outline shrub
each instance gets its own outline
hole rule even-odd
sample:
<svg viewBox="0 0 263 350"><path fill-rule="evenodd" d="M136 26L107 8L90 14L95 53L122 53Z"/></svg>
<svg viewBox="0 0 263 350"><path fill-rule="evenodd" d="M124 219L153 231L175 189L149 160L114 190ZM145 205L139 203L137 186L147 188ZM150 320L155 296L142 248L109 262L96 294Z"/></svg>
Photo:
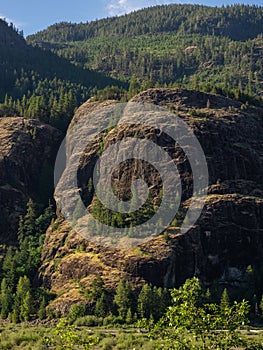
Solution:
<svg viewBox="0 0 263 350"><path fill-rule="evenodd" d="M116 339L112 338L106 338L102 340L100 344L100 349L105 350L111 350L115 348L116 344Z"/></svg>
<svg viewBox="0 0 263 350"><path fill-rule="evenodd" d="M87 326L92 327L101 326L103 323L103 319L92 315L87 315L89 316L80 317L75 320L74 325L79 326Z"/></svg>
<svg viewBox="0 0 263 350"><path fill-rule="evenodd" d="M74 304L71 308L70 310L69 317L72 321L75 321L77 318L85 316L86 312L86 305L84 304Z"/></svg>
<svg viewBox="0 0 263 350"><path fill-rule="evenodd" d="M106 326L120 325L124 324L124 322L123 318L119 316L110 315L106 317L103 320L103 325Z"/></svg>
<svg viewBox="0 0 263 350"><path fill-rule="evenodd" d="M239 330L247 321L249 306L248 302L244 301L240 303L234 302L233 306L225 302L221 305L213 304L204 304L200 303L202 289L199 280L196 278L186 281L184 285L179 288L171 291L173 303L164 316L156 325L153 333L157 339L162 339L164 349L179 348L193 348L198 342L199 348L206 349L228 349L242 345L242 340L240 336Z"/></svg>

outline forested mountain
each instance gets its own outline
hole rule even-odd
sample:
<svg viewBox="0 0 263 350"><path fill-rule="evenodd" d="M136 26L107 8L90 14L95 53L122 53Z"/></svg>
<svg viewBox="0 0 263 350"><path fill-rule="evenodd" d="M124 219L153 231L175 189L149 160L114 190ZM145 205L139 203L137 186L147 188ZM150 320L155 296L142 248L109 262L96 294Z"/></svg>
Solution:
<svg viewBox="0 0 263 350"><path fill-rule="evenodd" d="M149 349L243 348L260 349L241 342L235 330L246 324L244 317L250 312L249 319L263 322L263 138L263 7L238 5L218 8L193 5L167 5L144 9L127 15L80 24L60 23L27 38L11 24L0 19L0 322L0 349L25 348L27 340L25 333L20 341L14 328L7 326L9 322L15 323L33 321L37 328L43 320L46 331L36 330L41 341L31 332L29 338L34 349L70 348L126 349L135 348L131 343L116 347L104 341L101 329L82 343L79 331L80 326L113 326L115 331L106 331L117 339L119 326L124 325L126 341L133 326L139 339L144 335L152 343L154 331L161 345L150 344ZM182 187L181 205L166 229L156 237L163 218L150 227L151 238L139 245L126 246L127 239L134 238L133 228L149 221L158 211L166 189L159 168L167 169L164 160L157 168L144 159L126 159L113 169L111 185L117 198L124 201L133 197L133 181L141 179L148 185L149 193L146 203L134 212L137 196L131 200L131 212L114 211L106 207L97 196L93 175L96 164L102 153L130 138L150 142L169 156L169 162L176 166ZM209 177L208 193L202 213L194 226L185 234L181 234L182 221L187 221L195 191L195 172L185 149L165 131L178 125L165 118L161 128L139 123L129 106L134 104L151 104L164 109L164 116L174 113L187 123L200 143L207 161ZM73 189L62 186L54 195L54 161L70 121L70 128L70 146L76 138L87 143L81 156L73 146L67 149L67 166L73 158L78 160L76 172L78 192L89 213L84 224L91 230L91 236L79 236L74 226L80 219L81 201L77 201L72 217L72 225L63 217L58 192L66 201L73 197ZM110 118L106 128L89 142L81 132L80 124L87 131L86 117L105 109L108 114L118 103L114 100L130 101L124 112L129 122L112 126L115 119ZM88 223L91 215L105 226L124 229L125 237L115 235L114 242L121 241L118 247L107 247L111 235L101 236L100 225ZM11 330L16 341L7 344L4 328ZM63 177L70 183L71 168L66 167ZM65 317L52 333L47 326L53 327L59 317ZM118 147L117 159L122 159L122 146ZM224 340L223 346L215 340L218 335ZM178 200L176 185L172 198ZM210 345L201 347L201 338ZM141 342L136 348L149 348ZM170 202L170 210L177 206Z"/></svg>
<svg viewBox="0 0 263 350"><path fill-rule="evenodd" d="M61 58L54 54L28 45L21 35L13 25L9 25L4 21L0 19L0 104L0 115L18 115L30 118L35 118L47 123L51 124L64 130L71 118L76 107L99 89L112 84L119 84L118 82L99 73L73 65L65 59Z"/></svg>
<svg viewBox="0 0 263 350"><path fill-rule="evenodd" d="M42 31L29 37L29 41L33 42L38 41L44 41L54 43L58 42L81 41L96 37L109 36L123 36L127 37L168 32L175 32L180 35L191 34L226 36L234 40L245 40L255 37L262 32L263 20L263 8L256 6L249 6L241 5L218 8L195 5L165 5L148 8L123 16L104 19L87 23L75 24L64 22L50 26L47 30Z"/></svg>
<svg viewBox="0 0 263 350"><path fill-rule="evenodd" d="M0 21L0 45L13 46L23 46L27 45L23 37L23 31L20 31L14 27L14 26L11 22L9 26L6 21L2 19Z"/></svg>
<svg viewBox="0 0 263 350"><path fill-rule="evenodd" d="M27 42L49 49L80 67L90 68L100 72L105 72L116 78L129 79L135 74L140 83L144 80L163 85L177 83L197 88L205 87L206 90L227 94L229 90L233 90L233 97L238 97L244 93L248 95L261 95L263 88L263 65L262 61L263 47L262 33L263 29L263 7L238 5L219 8L193 5L166 5L141 10L124 16L105 19L88 23L74 24L65 22L54 25L43 31L29 37Z"/></svg>

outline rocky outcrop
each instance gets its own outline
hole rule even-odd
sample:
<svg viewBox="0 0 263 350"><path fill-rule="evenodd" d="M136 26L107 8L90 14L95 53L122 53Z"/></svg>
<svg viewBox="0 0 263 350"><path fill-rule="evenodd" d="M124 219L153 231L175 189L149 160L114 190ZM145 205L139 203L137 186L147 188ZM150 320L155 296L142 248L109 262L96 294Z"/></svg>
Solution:
<svg viewBox="0 0 263 350"><path fill-rule="evenodd" d="M0 244L15 244L16 240L16 233L19 216L25 213L26 205L29 198L41 204L46 204L47 200L52 194L53 165L58 147L62 138L61 134L58 130L34 120L27 120L17 117L10 118L0 118L0 208L1 212L0 221Z"/></svg>
<svg viewBox="0 0 263 350"><path fill-rule="evenodd" d="M246 193L250 189L252 194L256 194L259 189L259 195L262 196L263 170L263 140L261 136L263 129L263 109L254 107L247 107L236 101L220 96L192 90L178 89L153 89L142 93L135 97L132 101L137 102L153 103L169 109L180 116L190 125L202 146L206 157L209 169L210 185L222 184L216 188L224 193Z"/></svg>
<svg viewBox="0 0 263 350"><path fill-rule="evenodd" d="M263 253L263 126L262 109L250 106L245 106L240 103L221 96L182 89L151 89L136 96L132 101L159 105L172 111L184 119L193 130L203 148L207 160L209 172L209 189L205 207L201 216L193 228L184 235L180 234L179 228L170 227L165 235L157 237L137 247L126 249L117 249L98 246L83 239L61 218L48 230L43 255L43 263L40 271L43 284L62 296L55 301L58 309L77 300L81 295L81 288L89 289L91 280L100 273L109 289L114 288L119 278L126 278L137 286L145 281L160 286L172 287L180 285L189 277L198 276L207 286L216 281L233 286L240 285L247 267L259 264ZM186 211L189 206L192 194L192 175L188 162L183 152L164 134L133 125L123 125L103 135L104 150L113 143L125 137L134 135L148 139L165 148L173 158L179 170L183 184L183 205ZM88 145L81 160L79 170L79 184L83 191L98 156L98 151L102 145L99 137ZM114 187L119 195L128 198L130 194L130 179L135 175L134 162L128 162L113 179ZM146 175L150 178L153 197L157 196L159 183L158 176L146 166L136 170L136 176ZM87 113L113 102L109 101L104 103L88 101L77 112L72 125ZM88 198L88 204L92 203L92 198Z"/></svg>

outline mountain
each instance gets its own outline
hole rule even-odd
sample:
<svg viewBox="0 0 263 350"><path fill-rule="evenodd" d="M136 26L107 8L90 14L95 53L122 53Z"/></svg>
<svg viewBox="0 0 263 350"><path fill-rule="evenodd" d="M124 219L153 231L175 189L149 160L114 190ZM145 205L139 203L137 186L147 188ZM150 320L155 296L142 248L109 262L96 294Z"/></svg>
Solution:
<svg viewBox="0 0 263 350"><path fill-rule="evenodd" d="M0 186L0 207L1 211L0 226L0 244L17 244L17 232L19 217L25 214L27 201L31 198L43 208L52 197L53 187L53 167L56 153L63 136L58 129L65 131L74 113L75 108L98 90L109 85L121 85L119 81L109 78L102 74L78 67L50 52L35 48L27 44L21 33L12 25L8 25L4 20L0 20L0 137L1 141L0 154L0 167L1 171Z"/></svg>
<svg viewBox="0 0 263 350"><path fill-rule="evenodd" d="M25 47L26 45L26 43L22 35L24 33L19 33L17 29L12 25L8 25L2 18L0 21L0 45L12 46L21 47L21 46Z"/></svg>
<svg viewBox="0 0 263 350"><path fill-rule="evenodd" d="M10 117L6 118L0 118L0 170L1 174L0 181L0 208L1 212L0 223L0 244L17 245L17 234L19 217L25 214L27 202L31 198L43 207L47 205L49 200L51 200L53 191L53 166L58 148L62 139L62 134L59 130L35 120L29 120L18 117Z"/></svg>
<svg viewBox="0 0 263 350"><path fill-rule="evenodd" d="M113 77L129 80L133 75L137 76L140 84L143 80L147 80L154 84L178 84L190 86L197 89L204 88L208 91L229 94L229 90L235 90L232 96L238 97L243 93L261 96L263 88L263 71L261 58L263 47L262 31L263 25L263 7L238 5L216 8L194 5L167 5L144 9L124 16L105 19L88 23L74 24L65 22L56 24L43 31L28 37L27 41L33 45L47 48L58 55L67 59L78 66L89 68L106 73Z"/></svg>
<svg viewBox="0 0 263 350"><path fill-rule="evenodd" d="M52 25L49 28L29 37L29 41L35 42L35 40L52 43L82 41L96 37L100 37L104 36L108 37L115 36L132 37L147 34L153 34L169 32L175 32L180 35L191 34L196 34L222 36L228 37L234 40L243 40L252 39L262 33L263 16L263 8L258 6L250 6L240 5L223 7L219 8L195 5L165 5L163 6L157 6L137 11L127 15L99 20L88 23L75 24L64 22Z"/></svg>
<svg viewBox="0 0 263 350"><path fill-rule="evenodd" d="M27 44L23 38L14 27L10 26L4 21L0 19L0 73L2 78L0 82L0 116L9 116L18 115L30 118L35 118L65 130L76 107L83 102L97 90L109 85L121 85L121 83L102 74L78 67L50 52L35 48Z"/></svg>
<svg viewBox="0 0 263 350"><path fill-rule="evenodd" d="M214 299L217 303L224 288L228 288L234 300L247 299L252 303L262 298L263 210L263 145L262 141L263 125L262 113L263 65L262 7L237 5L229 7L215 8L193 5L168 5L146 9L123 16L82 24L59 23L24 40L22 33L0 19L0 187L1 317L10 317L16 322L33 319L40 309L43 316L47 310L51 318L67 315L72 306L84 306L84 314L94 314L95 304L108 302L103 316L114 313L114 295L117 285L122 286L121 279L128 280L136 298L144 283L167 288L177 287L193 276L199 277L205 289L210 288ZM83 153L70 146L66 153L78 159L78 168L71 172L77 176L78 193L91 214L105 224L124 229L129 239L133 237L133 228L150 218L161 203L163 188L158 169L149 162L129 159L114 170L111 185L116 196L135 205L138 199L132 196L132 179L146 178L150 194L145 206L129 215L105 209L95 193L92 175L96 161L111 146L130 137L146 140L169 155L178 170L182 185L182 197L178 212L171 224L160 236L154 236L155 231L162 223L162 219L151 230L151 240L129 248L109 248L96 238L101 233L96 225L93 240L86 240L74 230L63 215L57 193L53 196L54 161L61 141L67 129L71 132L78 121L87 130L91 119L84 119L90 114L94 116L102 108L109 110L120 101L158 106L176 114L189 125L204 150L209 172L209 188L203 212L194 226L185 235L181 234L180 227L191 207L194 190L194 173L186 152L163 130L134 122L136 115L127 113L129 123L113 126L115 115L91 141L86 143ZM62 188L62 198L66 199L66 210L76 192ZM73 221L77 224L82 207L75 206ZM74 137L82 142L80 129ZM70 172L65 171L65 180L70 181ZM158 165L166 169L166 158ZM130 312L137 312L130 301ZM29 311L30 296L34 301ZM111 163L111 153L106 160ZM98 126L101 120L94 118ZM167 304L162 305L162 314Z"/></svg>
<svg viewBox="0 0 263 350"><path fill-rule="evenodd" d="M169 288L177 287L193 276L198 276L207 288L217 284L219 290L223 286L240 296L247 292L248 280L247 267L252 265L257 281L254 292L258 295L262 293L261 274L263 247L263 190L262 183L263 161L263 150L262 135L263 129L262 108L250 107L244 108L243 104L221 96L184 89L150 89L134 97L130 102L154 104L175 112L191 127L202 146L208 163L209 175L209 189L204 210L196 225L186 235L181 235L178 227L173 224L166 233L136 247L128 248L109 248L98 243L83 238L60 216L47 232L43 251L40 278L44 286L56 293L57 297L51 306L55 313L67 313L73 303L79 302L90 303L85 291L89 290L93 280L98 274L102 277L108 290L114 290L120 278L128 279L135 289L146 282L159 286ZM188 210L192 195L192 173L184 154L164 132L155 133L151 128L146 128L132 122L132 115L128 125L124 124L110 130L105 134L88 144L80 161L78 172L78 185L84 201L87 185L102 146L104 151L114 143L133 136L151 141L169 152L177 167L181 177L183 186L182 200L184 209ZM124 198L130 197L130 180L138 176L151 184L150 188L152 202L158 202L159 177L148 165L142 166L126 161L113 175L114 191ZM80 107L72 121L71 127L77 122L84 126L86 116L116 103L116 101L95 102L91 100ZM92 197L88 199L90 210L104 222L106 217L111 223L115 215L99 207L93 191ZM70 198L72 192L62 193L62 198ZM123 217L123 224L128 221Z"/></svg>

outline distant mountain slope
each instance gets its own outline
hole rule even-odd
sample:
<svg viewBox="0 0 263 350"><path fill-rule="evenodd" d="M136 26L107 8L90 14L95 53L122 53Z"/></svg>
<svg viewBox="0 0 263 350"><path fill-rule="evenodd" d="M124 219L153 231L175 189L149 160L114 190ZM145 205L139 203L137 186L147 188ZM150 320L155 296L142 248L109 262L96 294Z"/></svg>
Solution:
<svg viewBox="0 0 263 350"><path fill-rule="evenodd" d="M263 22L263 7L242 5L226 7L216 8L194 5L166 5L153 7L134 12L125 16L104 19L87 23L75 24L64 22L53 25L47 29L29 37L30 42L42 41L53 42L58 42L81 41L96 37L117 35L128 36L128 37L146 34L153 34L167 32L176 32L181 35L196 33L194 34L225 36L232 38L234 40L246 40L250 38L254 38L262 32Z"/></svg>
<svg viewBox="0 0 263 350"><path fill-rule="evenodd" d="M7 22L1 19L0 20L0 45L13 46L25 46L26 44L25 40L24 39L20 33L15 29L13 25L8 25Z"/></svg>
<svg viewBox="0 0 263 350"><path fill-rule="evenodd" d="M197 89L202 85L208 86L208 90L214 92L227 91L234 88L236 97L243 93L255 95L262 95L263 85L263 67L262 63L263 45L262 33L263 29L263 7L238 5L229 7L216 8L193 5L171 5L167 6L159 6L138 11L124 16L105 19L84 24L58 23L45 30L27 38L29 43L50 49L58 55L67 59L76 65L105 73L113 77L129 80L135 74L141 84L144 79L161 85L177 83L190 86Z"/></svg>
<svg viewBox="0 0 263 350"><path fill-rule="evenodd" d="M26 41L17 32L13 27L8 25L5 21L0 20L0 103L3 102L0 106L0 116L11 115L21 115L32 118L36 118L48 123L52 123L52 111L57 113L56 119L64 118L69 119L71 118L75 108L97 90L109 85L120 85L120 82L99 73L73 65L67 60L47 51L27 45ZM66 99L70 105L66 116L64 111L58 109L63 105L66 105ZM57 119L56 124L53 119L53 125L62 127L63 121ZM69 120L63 126L64 129ZM64 100L59 101L63 96Z"/></svg>

